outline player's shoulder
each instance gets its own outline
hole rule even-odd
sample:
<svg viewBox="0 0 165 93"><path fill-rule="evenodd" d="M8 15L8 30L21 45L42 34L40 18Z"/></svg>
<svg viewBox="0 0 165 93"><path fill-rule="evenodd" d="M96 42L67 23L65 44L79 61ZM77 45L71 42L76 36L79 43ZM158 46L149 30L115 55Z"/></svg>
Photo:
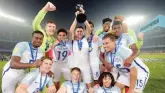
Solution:
<svg viewBox="0 0 165 93"><path fill-rule="evenodd" d="M66 81L64 82L63 82L62 86L67 87L69 85L71 85L70 81Z"/></svg>
<svg viewBox="0 0 165 93"><path fill-rule="evenodd" d="M23 42L19 42L15 45L19 45L26 46L28 45L28 42L22 41Z"/></svg>
<svg viewBox="0 0 165 93"><path fill-rule="evenodd" d="M115 93L121 93L120 88L116 86L114 86L110 89Z"/></svg>
<svg viewBox="0 0 165 93"><path fill-rule="evenodd" d="M80 82L80 84L82 87L86 87L86 84L84 82Z"/></svg>
<svg viewBox="0 0 165 93"><path fill-rule="evenodd" d="M25 77L29 79L36 78L39 73L39 69L35 69L31 71L32 72L27 73Z"/></svg>
<svg viewBox="0 0 165 93"><path fill-rule="evenodd" d="M127 47L123 45L119 46L119 47L117 51L117 53L124 54L130 52L132 52L130 51L132 50Z"/></svg>

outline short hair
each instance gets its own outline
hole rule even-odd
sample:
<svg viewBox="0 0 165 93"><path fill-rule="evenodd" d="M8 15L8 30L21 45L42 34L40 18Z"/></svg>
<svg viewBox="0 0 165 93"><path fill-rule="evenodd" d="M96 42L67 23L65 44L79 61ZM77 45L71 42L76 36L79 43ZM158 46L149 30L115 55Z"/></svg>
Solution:
<svg viewBox="0 0 165 93"><path fill-rule="evenodd" d="M115 80L113 76L110 72L105 72L101 73L101 74L99 78L99 82L101 87L103 86L103 79L106 77L110 77L112 81L111 80L111 85L109 86L114 86L115 84Z"/></svg>
<svg viewBox="0 0 165 93"><path fill-rule="evenodd" d="M52 60L51 58L47 56L43 56L41 59L41 61L44 61L46 59L53 61Z"/></svg>
<svg viewBox="0 0 165 93"><path fill-rule="evenodd" d="M93 25L94 28L94 23L92 21L88 21L88 23Z"/></svg>
<svg viewBox="0 0 165 93"><path fill-rule="evenodd" d="M39 34L43 36L45 35L40 31L37 30L32 33L32 38L34 35L35 34Z"/></svg>
<svg viewBox="0 0 165 93"><path fill-rule="evenodd" d="M112 25L112 26L117 25L122 25L122 22L120 21L114 21Z"/></svg>
<svg viewBox="0 0 165 93"><path fill-rule="evenodd" d="M50 20L46 21L46 24L51 23L56 25L56 23L54 21Z"/></svg>
<svg viewBox="0 0 165 93"><path fill-rule="evenodd" d="M92 21L88 21L88 23L93 25L94 28L94 23ZM85 28L86 30L86 25Z"/></svg>
<svg viewBox="0 0 165 93"><path fill-rule="evenodd" d="M78 71L80 74L81 72L80 68L76 67L75 67L71 69L71 73L74 71Z"/></svg>
<svg viewBox="0 0 165 93"><path fill-rule="evenodd" d="M80 28L84 30L83 26L79 26L76 28Z"/></svg>
<svg viewBox="0 0 165 93"><path fill-rule="evenodd" d="M112 19L108 18L104 18L102 21L103 25L105 22L112 22Z"/></svg>
<svg viewBox="0 0 165 93"><path fill-rule="evenodd" d="M118 39L118 36L114 35L116 34L109 33L105 35L104 36L102 39L103 40L107 38L109 38L113 41L117 41L115 40Z"/></svg>
<svg viewBox="0 0 165 93"><path fill-rule="evenodd" d="M67 31L65 29L61 28L57 31L57 36L60 32L64 32L67 36Z"/></svg>

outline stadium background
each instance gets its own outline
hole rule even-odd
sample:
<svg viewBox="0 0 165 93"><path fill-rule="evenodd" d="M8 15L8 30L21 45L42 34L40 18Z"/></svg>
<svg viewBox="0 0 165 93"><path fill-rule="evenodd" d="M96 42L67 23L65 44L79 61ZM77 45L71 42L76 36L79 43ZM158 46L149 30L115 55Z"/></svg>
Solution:
<svg viewBox="0 0 165 93"><path fill-rule="evenodd" d="M165 72L164 74L165 68L165 16L161 15L157 15L159 16L155 16L155 18L147 19L145 23L137 26L135 29L136 29L136 33L140 32L144 32L145 34L144 40L144 44L141 50L140 57L141 58L142 58L150 69L150 78L145 90L144 93L165 93L165 85L164 87L165 81ZM2 69L3 67L9 59L11 54L12 50L17 42L24 41L29 41L31 38L31 34L33 30L32 31L31 25L27 25L23 23L21 26L19 22L18 22L10 20L11 21L6 21L6 19L0 18L0 42L0 75L2 74ZM0 76L0 83L1 85L1 77L3 76ZM0 93L1 93L1 86L0 88ZM70 22L69 20L68 23ZM30 24L32 23L27 23Z"/></svg>

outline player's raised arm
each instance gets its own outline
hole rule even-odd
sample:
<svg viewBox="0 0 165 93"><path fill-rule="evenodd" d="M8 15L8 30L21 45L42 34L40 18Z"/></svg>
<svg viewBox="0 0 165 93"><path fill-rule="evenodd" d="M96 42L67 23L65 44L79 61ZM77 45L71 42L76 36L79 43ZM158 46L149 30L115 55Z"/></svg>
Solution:
<svg viewBox="0 0 165 93"><path fill-rule="evenodd" d="M77 25L77 23L76 16L70 28L70 33L73 40L74 38L74 32ZM78 11L74 14L77 16L80 12Z"/></svg>
<svg viewBox="0 0 165 93"><path fill-rule="evenodd" d="M84 23L86 27L86 35L89 39L91 32L91 28L89 22L86 20Z"/></svg>
<svg viewBox="0 0 165 93"><path fill-rule="evenodd" d="M34 31L38 30L43 32L44 33L46 32L42 29L41 24L41 23L45 16L48 11L55 11L56 9L56 7L50 2L49 2L42 8L43 9L39 11L39 12L33 21L33 24L32 22L33 29Z"/></svg>

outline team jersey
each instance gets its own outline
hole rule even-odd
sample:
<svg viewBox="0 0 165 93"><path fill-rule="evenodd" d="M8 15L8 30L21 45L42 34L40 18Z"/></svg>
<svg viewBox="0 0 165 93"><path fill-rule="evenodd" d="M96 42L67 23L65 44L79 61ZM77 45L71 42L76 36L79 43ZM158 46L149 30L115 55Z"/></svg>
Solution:
<svg viewBox="0 0 165 93"><path fill-rule="evenodd" d="M87 93L87 91L86 84L82 82L76 83L74 83L70 81L66 81L61 85L66 88L66 93Z"/></svg>
<svg viewBox="0 0 165 93"><path fill-rule="evenodd" d="M28 85L27 91L29 92L27 93L37 93L43 90L44 87L46 86L50 87L48 86L53 86L54 85L53 82L52 78L47 75L45 76L41 75L41 73L39 69L35 69L37 70L32 71L25 76L21 83L21 84L25 84Z"/></svg>
<svg viewBox="0 0 165 93"><path fill-rule="evenodd" d="M98 79L100 75L100 65L99 67L100 64L99 55L98 42L92 42L93 36L92 34L88 39L89 49L89 60L92 73L93 77L94 80L98 80Z"/></svg>
<svg viewBox="0 0 165 93"><path fill-rule="evenodd" d="M68 57L72 50L72 43L70 42L62 42L58 43L55 47L55 49L54 47L52 53L53 51L53 61L60 63L64 63L68 62Z"/></svg>
<svg viewBox="0 0 165 93"><path fill-rule="evenodd" d="M128 48L124 46L120 46L120 48L119 46L117 50L117 47L113 52L109 52L107 55L108 61L110 63L116 68L120 71L118 72L125 73L129 73L131 68L134 67L136 67L138 72L142 72L149 73L149 70L147 66L140 60L138 59L140 58L135 58L130 67L125 67L123 61L129 57L132 53L132 51Z"/></svg>
<svg viewBox="0 0 165 93"><path fill-rule="evenodd" d="M99 39L98 43L99 41L99 47L103 45L102 40L102 38L109 32L102 32L99 36L98 41Z"/></svg>
<svg viewBox="0 0 165 93"><path fill-rule="evenodd" d="M119 47L120 46L122 45L127 47L135 43L132 38L128 33L124 33L122 34L121 35L117 40L116 43Z"/></svg>
<svg viewBox="0 0 165 93"><path fill-rule="evenodd" d="M40 59L43 55L43 53L41 49L39 48L32 48L30 43L26 42L20 42L19 44L18 42L14 49L12 53L12 56L17 56L21 57L21 58L20 62L23 63L32 63L36 61L34 60ZM28 69L12 69L10 68L10 64L11 60L9 60L9 62L4 66L3 71L3 75L9 71L10 71L10 72L12 75L11 71L13 72L17 72L17 75L21 75L20 76L25 74L26 70L30 70Z"/></svg>
<svg viewBox="0 0 165 93"><path fill-rule="evenodd" d="M132 37L134 42L135 42L138 49L140 49L141 48L143 44L143 40L137 40L137 38L134 30L133 30L129 28L128 29L128 34ZM98 30L96 33L96 35L100 35L103 31L102 30ZM111 33L112 33L112 31L108 31Z"/></svg>
<svg viewBox="0 0 165 93"><path fill-rule="evenodd" d="M79 40L75 40L72 42L73 44L72 48L73 46L72 50L73 48L72 53L73 51L72 55L73 54L74 63L72 64L76 67L81 65L85 66L83 65L89 65L89 59L88 61L89 57L89 47L86 37L82 38L84 39Z"/></svg>
<svg viewBox="0 0 165 93"><path fill-rule="evenodd" d="M41 48L43 52L47 51L50 46L54 43L55 39L55 37L51 36L47 36L46 32L44 32L46 31L42 29L41 24L41 23L45 16L47 12L43 10L39 11L39 12L33 21L32 26L33 26L33 30L36 31L41 31L44 35L43 42L41 46Z"/></svg>
<svg viewBox="0 0 165 93"><path fill-rule="evenodd" d="M115 86L114 87L108 88L101 87L97 88L94 89L95 92L93 93L121 93L121 92L120 88L119 88Z"/></svg>

